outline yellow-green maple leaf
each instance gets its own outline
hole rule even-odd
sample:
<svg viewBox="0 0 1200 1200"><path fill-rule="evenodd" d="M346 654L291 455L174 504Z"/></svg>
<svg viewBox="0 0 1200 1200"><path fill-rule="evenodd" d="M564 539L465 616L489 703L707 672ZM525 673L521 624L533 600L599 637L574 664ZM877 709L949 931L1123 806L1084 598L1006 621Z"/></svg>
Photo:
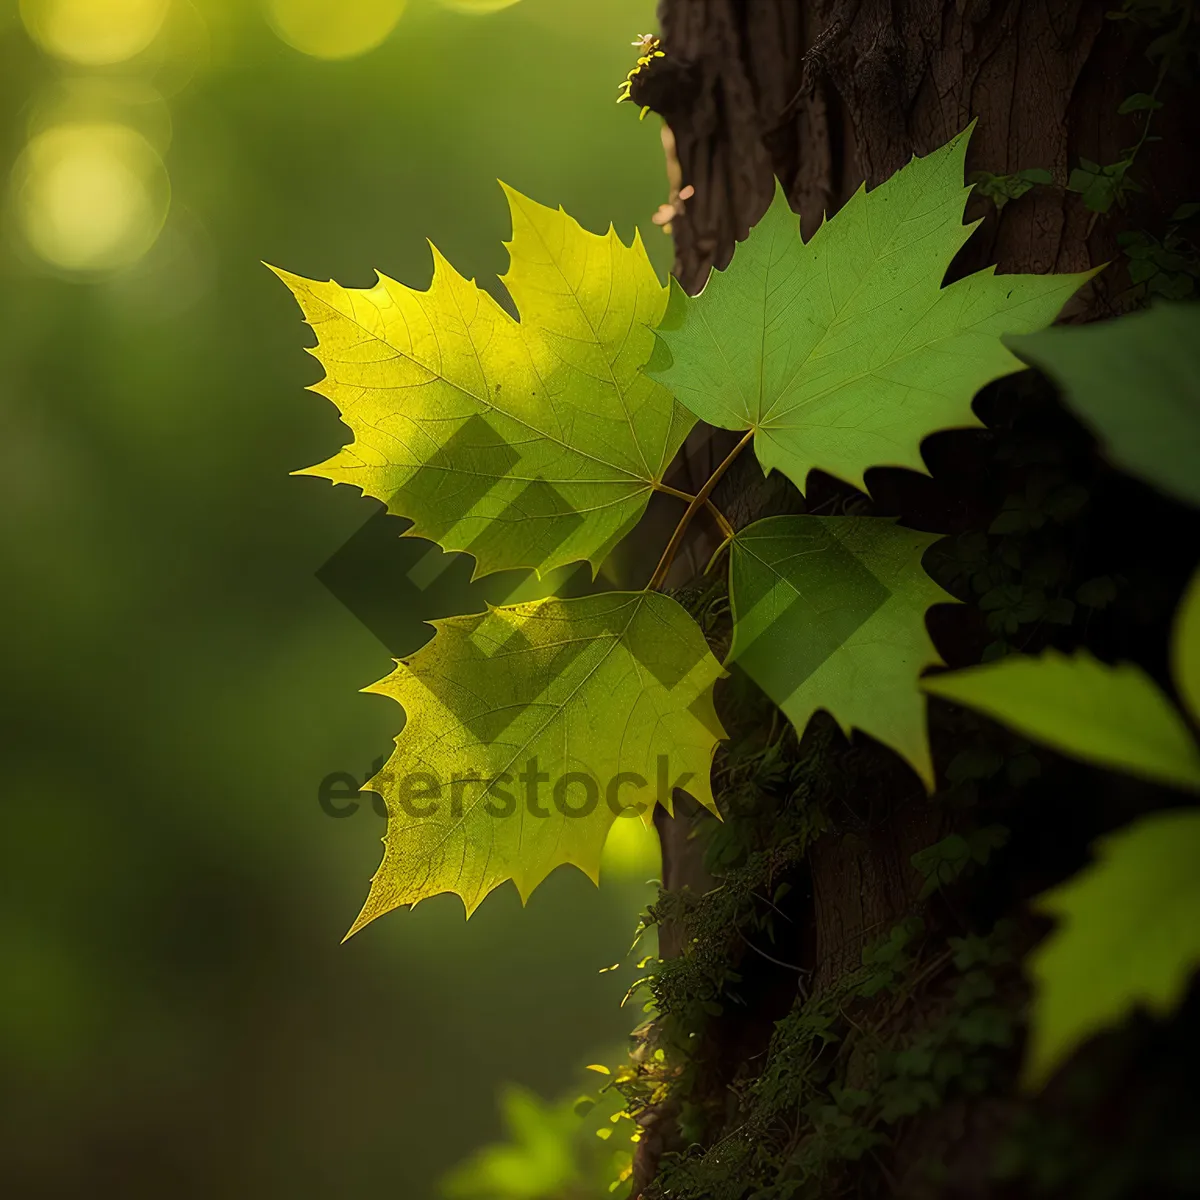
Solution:
<svg viewBox="0 0 1200 1200"><path fill-rule="evenodd" d="M657 801L670 806L671 787L678 785L715 812L709 779L713 750L723 733L712 705L712 684L722 673L695 622L676 601L657 592L603 594L565 600L550 598L435 622L436 637L371 689L401 703L408 718L385 769L366 786L384 796L389 815L384 858L352 933L384 912L444 892L457 893L470 914L492 889L511 878L524 901L554 867L569 862L596 880L605 837L621 809L634 805L647 822Z"/></svg>
<svg viewBox="0 0 1200 1200"><path fill-rule="evenodd" d="M643 371L667 297L638 236L626 247L611 227L604 237L585 231L563 211L544 207L505 187L513 222L509 272L502 277L522 316L516 321L486 292L462 276L433 247L434 275L428 291L417 291L381 275L372 289L356 290L276 271L294 294L319 340L314 352L327 374L313 389L335 402L355 440L330 460L305 472L355 486L415 523L408 532L475 556L477 574L518 567L545 572L585 559L594 569L641 515L652 492L695 420Z"/></svg>
<svg viewBox="0 0 1200 1200"><path fill-rule="evenodd" d="M990 267L942 288L944 273L975 227L961 222L969 189L962 185L968 130L926 157L915 159L869 193L864 186L805 243L782 188L724 271L714 271L700 295L689 299L673 281L669 309L658 331L661 346L649 367L695 415L721 428L755 431L754 448L765 471L778 467L803 491L809 470L818 468L865 490L864 473L873 466L897 466L925 472L920 446L924 438L941 429L981 424L970 406L975 393L989 381L1023 368L1000 336L1036 330L1051 323L1069 297L1093 274L996 275Z"/></svg>

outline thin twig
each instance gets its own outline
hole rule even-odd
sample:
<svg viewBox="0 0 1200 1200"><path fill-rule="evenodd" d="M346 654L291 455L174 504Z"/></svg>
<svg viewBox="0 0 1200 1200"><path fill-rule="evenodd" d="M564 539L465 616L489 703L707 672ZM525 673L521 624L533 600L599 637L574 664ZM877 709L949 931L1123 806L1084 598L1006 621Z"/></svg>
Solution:
<svg viewBox="0 0 1200 1200"><path fill-rule="evenodd" d="M818 35L812 46L801 58L802 72L798 89L781 111L776 122L777 128L792 116L801 99L806 96L811 96L815 90L819 77L828 72L827 58L828 50L841 38L845 27L840 17L835 17L829 26Z"/></svg>
<svg viewBox="0 0 1200 1200"><path fill-rule="evenodd" d="M772 956L750 941L740 929L735 927L738 934L749 948L767 960L778 966L803 975L807 975L812 973L809 968L800 967L783 961Z"/></svg>
<svg viewBox="0 0 1200 1200"><path fill-rule="evenodd" d="M668 572L691 521L695 514L708 500L711 493L727 469L754 436L754 430L750 429L712 474L689 504L676 528L648 585L648 590L655 590L661 586Z"/></svg>
<svg viewBox="0 0 1200 1200"><path fill-rule="evenodd" d="M734 530L731 524L720 509L710 499L705 501L706 508L717 524L723 535L727 539L734 537ZM693 501L696 497L692 494L661 483L654 484L656 490L688 502Z"/></svg>
<svg viewBox="0 0 1200 1200"><path fill-rule="evenodd" d="M793 923L791 918L789 917L771 901L760 895L753 890L749 893L761 902L766 904L782 917L790 923Z"/></svg>
<svg viewBox="0 0 1200 1200"><path fill-rule="evenodd" d="M734 536L732 533L724 539L713 553L704 569L704 575L710 574L714 566L723 552L731 545Z"/></svg>

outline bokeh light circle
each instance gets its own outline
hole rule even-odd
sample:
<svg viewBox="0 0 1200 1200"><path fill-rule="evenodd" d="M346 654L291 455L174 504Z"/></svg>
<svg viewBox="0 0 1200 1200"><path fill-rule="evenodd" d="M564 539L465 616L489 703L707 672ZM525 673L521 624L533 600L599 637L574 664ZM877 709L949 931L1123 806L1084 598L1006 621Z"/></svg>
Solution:
<svg viewBox="0 0 1200 1200"><path fill-rule="evenodd" d="M22 19L29 33L46 52L65 60L91 66L107 65L124 61L141 53L154 41L168 13L171 0L21 0L20 9Z"/></svg>
<svg viewBox="0 0 1200 1200"><path fill-rule="evenodd" d="M170 187L165 165L150 143L134 129L120 123L79 123L54 126L31 139L14 168L13 183L17 223L29 248L42 260L66 271L99 273L133 263L148 251L161 232L170 204Z"/></svg>
<svg viewBox="0 0 1200 1200"><path fill-rule="evenodd" d="M144 136L161 157L171 144L173 126L171 113L166 101L156 88L136 76L106 73L70 73L51 80L33 96L28 110L27 137L31 138L53 127L70 124L116 124L129 126Z"/></svg>
<svg viewBox="0 0 1200 1200"><path fill-rule="evenodd" d="M661 848L656 829L645 825L642 820L629 815L624 815L612 823L603 848L600 869L602 879L642 880L661 873Z"/></svg>
<svg viewBox="0 0 1200 1200"><path fill-rule="evenodd" d="M309 56L326 59L350 58L365 53L381 44L393 30L405 9L407 0L266 0L267 18L278 36L286 43Z"/></svg>

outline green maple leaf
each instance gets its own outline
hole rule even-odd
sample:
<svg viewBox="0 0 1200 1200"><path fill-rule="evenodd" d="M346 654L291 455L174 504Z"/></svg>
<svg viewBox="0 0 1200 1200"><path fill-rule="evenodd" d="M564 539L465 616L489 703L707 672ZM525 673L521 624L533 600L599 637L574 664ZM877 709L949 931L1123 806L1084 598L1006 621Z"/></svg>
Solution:
<svg viewBox="0 0 1200 1200"><path fill-rule="evenodd" d="M1054 329L1009 339L1009 345L1025 360L1045 370L1063 388L1065 401L1099 437L1108 456L1120 467L1187 504L1200 505L1200 303L1161 304L1146 312L1133 313L1111 321Z"/></svg>
<svg viewBox="0 0 1200 1200"><path fill-rule="evenodd" d="M635 522L695 420L643 371L667 298L638 236L626 247L611 227L604 237L585 231L560 209L552 211L505 187L513 222L509 270L503 279L523 318L517 322L487 293L460 275L435 249L432 286L422 293L380 275L376 286L361 291L275 271L292 291L319 340L313 351L327 374L313 389L335 402L355 439L329 461L303 472L354 485L414 522L409 533L476 557L476 575L510 568L532 568L541 573L585 559L594 569Z"/></svg>
<svg viewBox="0 0 1200 1200"><path fill-rule="evenodd" d="M1139 1004L1164 1015L1177 1004L1200 957L1200 814L1193 810L1149 816L1101 843L1099 862L1038 900L1038 908L1060 919L1059 928L1029 957L1029 969L1036 985L1025 1079L1039 1087L1078 1045L1099 1030L1122 1019ZM926 691L987 714L1031 738L1079 759L1185 789L1200 790L1200 748L1183 717L1142 669L1127 663L1109 667L1082 650L1069 657L1051 649L1038 658L1017 656L922 681ZM1175 618L1170 663L1176 688L1193 719L1200 720L1200 574L1197 570L1186 589Z"/></svg>
<svg viewBox="0 0 1200 1200"><path fill-rule="evenodd" d="M1099 844L1097 862L1036 901L1038 909L1059 919L1059 927L1029 956L1028 965L1035 987L1025 1080L1039 1087L1079 1044L1098 1031L1120 1021L1140 1005L1156 1015L1168 1015L1178 1004L1200 959L1200 816L1195 809L1158 813L1141 819Z"/></svg>
<svg viewBox="0 0 1200 1200"><path fill-rule="evenodd" d="M922 681L927 692L984 713L1024 735L1080 760L1179 787L1200 789L1200 752L1184 720L1156 685L1137 665L1124 663L1109 667L1081 649L1069 656L1050 649L1037 658L1016 655Z"/></svg>
<svg viewBox="0 0 1200 1200"><path fill-rule="evenodd" d="M721 428L755 431L754 446L764 470L779 468L803 491L809 470L819 468L865 489L864 474L872 466L901 466L924 472L920 442L936 430L980 424L971 407L972 396L989 381L1022 368L1000 339L1003 334L1027 332L1048 325L1090 275L996 275L991 267L942 288L945 271L974 228L961 222L968 189L962 185L968 130L940 149L914 161L869 193L863 187L805 244L781 187L766 214L737 248L727 270L714 271L702 293L689 299L673 281L668 311L657 331L661 345L649 367L695 415Z"/></svg>
<svg viewBox="0 0 1200 1200"><path fill-rule="evenodd" d="M885 518L782 516L760 520L738 533L731 547L730 598L735 627L729 661L738 663L781 708L801 734L817 709L826 709L848 733L854 726L901 753L930 789L934 778L926 726L926 704L918 682L924 668L941 663L925 626L925 613L932 604L957 602L926 575L920 563L924 552L939 537L906 529Z"/></svg>
<svg viewBox="0 0 1200 1200"><path fill-rule="evenodd" d="M715 812L709 779L713 750L723 734L712 705L712 685L722 672L694 621L676 601L659 593L610 593L566 600L551 598L435 622L436 637L370 690L394 698L408 717L388 763L367 786L383 796L389 812L384 858L352 933L382 913L446 891L460 895L469 915L492 889L511 878L524 901L554 867L569 862L596 880L606 834L623 807L637 805L648 822L657 801L670 807L671 785L683 788Z"/></svg>

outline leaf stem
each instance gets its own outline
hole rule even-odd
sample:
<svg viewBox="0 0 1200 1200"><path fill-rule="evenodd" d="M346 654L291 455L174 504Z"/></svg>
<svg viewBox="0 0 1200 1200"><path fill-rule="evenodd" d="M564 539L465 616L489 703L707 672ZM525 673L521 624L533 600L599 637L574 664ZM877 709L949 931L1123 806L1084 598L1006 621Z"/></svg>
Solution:
<svg viewBox="0 0 1200 1200"><path fill-rule="evenodd" d="M732 533L724 539L713 553L704 570L704 575L709 575L721 555L730 545L734 536Z"/></svg>
<svg viewBox="0 0 1200 1200"><path fill-rule="evenodd" d="M714 471L697 494L693 497L675 529L648 585L648 590L654 590L660 587L664 581L689 525L696 512L706 504L711 493L728 468L754 436L754 430L750 429L743 437L724 460Z"/></svg>
<svg viewBox="0 0 1200 1200"><path fill-rule="evenodd" d="M732 525L718 507L710 499L705 501L706 508L717 524L724 537L729 540L734 534ZM694 495L659 482L654 485L654 489L690 503L695 499Z"/></svg>

